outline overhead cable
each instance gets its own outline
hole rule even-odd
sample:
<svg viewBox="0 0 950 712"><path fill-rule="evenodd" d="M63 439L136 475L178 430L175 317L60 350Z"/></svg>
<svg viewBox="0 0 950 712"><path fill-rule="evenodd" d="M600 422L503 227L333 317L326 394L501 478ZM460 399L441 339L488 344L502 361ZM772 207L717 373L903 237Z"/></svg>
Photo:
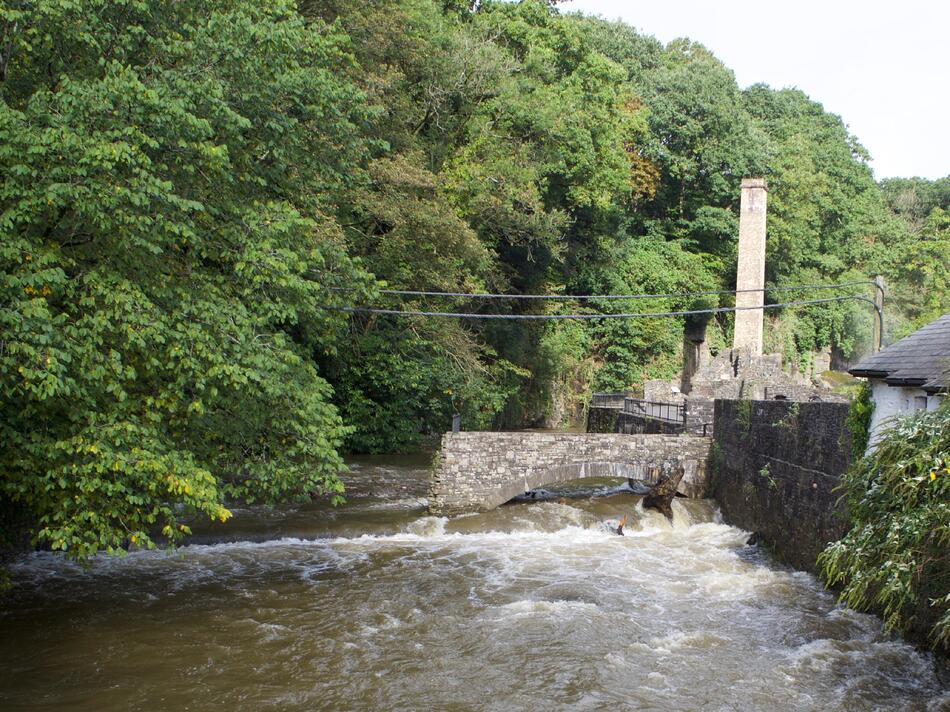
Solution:
<svg viewBox="0 0 950 712"><path fill-rule="evenodd" d="M812 289L837 289L855 286L870 285L882 289L876 282L869 280L862 280L835 284L820 284L729 290L674 293L623 295L565 295L472 293L414 290L386 289L378 290L379 294L397 296L442 297L488 300L539 300L562 301L605 300L634 300L726 295L730 294L764 292L783 292ZM334 287L332 291L354 291L350 287Z"/></svg>
<svg viewBox="0 0 950 712"><path fill-rule="evenodd" d="M464 319L543 321L548 320L574 320L652 318L687 316L705 314L716 314L746 310L769 309L854 300L863 301L873 305L882 319L880 311L872 299L858 295L845 295L841 296L804 300L799 300L758 306L732 307L718 307L703 309L657 312L543 314L489 314L469 312L456 312L407 310L367 307L323 306L324 309L349 313L433 317L459 318Z"/></svg>

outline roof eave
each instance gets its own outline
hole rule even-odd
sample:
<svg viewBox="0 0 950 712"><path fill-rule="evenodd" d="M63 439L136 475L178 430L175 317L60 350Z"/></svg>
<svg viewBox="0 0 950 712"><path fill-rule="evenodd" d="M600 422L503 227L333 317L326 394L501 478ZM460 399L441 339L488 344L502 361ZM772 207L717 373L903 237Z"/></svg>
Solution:
<svg viewBox="0 0 950 712"><path fill-rule="evenodd" d="M885 379L885 383L889 386L900 387L921 387L928 382L929 379L917 377L891 377Z"/></svg>
<svg viewBox="0 0 950 712"><path fill-rule="evenodd" d="M853 368L848 371L849 374L856 377L869 378L886 378L889 372L885 371L870 369Z"/></svg>

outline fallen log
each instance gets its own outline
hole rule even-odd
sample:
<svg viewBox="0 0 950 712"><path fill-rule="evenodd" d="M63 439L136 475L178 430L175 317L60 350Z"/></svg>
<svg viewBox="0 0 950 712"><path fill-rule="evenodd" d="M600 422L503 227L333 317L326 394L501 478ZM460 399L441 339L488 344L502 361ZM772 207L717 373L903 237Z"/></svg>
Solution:
<svg viewBox="0 0 950 712"><path fill-rule="evenodd" d="M677 488L685 473L683 466L679 466L671 472L664 474L644 497L642 505L644 510L649 509L655 509L672 521L673 515L671 503L676 494Z"/></svg>

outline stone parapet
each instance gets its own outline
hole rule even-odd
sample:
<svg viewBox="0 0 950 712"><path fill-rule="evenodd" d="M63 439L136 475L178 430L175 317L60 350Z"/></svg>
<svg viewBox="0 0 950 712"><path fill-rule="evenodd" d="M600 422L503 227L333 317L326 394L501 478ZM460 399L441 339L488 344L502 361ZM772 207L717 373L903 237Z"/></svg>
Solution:
<svg viewBox="0 0 950 712"><path fill-rule="evenodd" d="M685 404L686 414L686 432L692 435L707 436L711 437L713 434L714 412L714 401L711 399L707 399L696 397L688 397Z"/></svg>

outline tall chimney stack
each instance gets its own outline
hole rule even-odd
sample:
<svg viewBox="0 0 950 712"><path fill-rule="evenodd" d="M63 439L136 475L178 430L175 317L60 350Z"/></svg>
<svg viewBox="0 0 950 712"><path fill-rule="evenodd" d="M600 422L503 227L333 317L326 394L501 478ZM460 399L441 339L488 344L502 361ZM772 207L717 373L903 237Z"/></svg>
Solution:
<svg viewBox="0 0 950 712"><path fill-rule="evenodd" d="M735 312L735 322L733 348L748 348L753 355L761 355L763 348L763 317L764 291L743 291L764 289L765 267L767 189L764 178L744 178L741 184L740 218L736 290L736 307L743 308Z"/></svg>

